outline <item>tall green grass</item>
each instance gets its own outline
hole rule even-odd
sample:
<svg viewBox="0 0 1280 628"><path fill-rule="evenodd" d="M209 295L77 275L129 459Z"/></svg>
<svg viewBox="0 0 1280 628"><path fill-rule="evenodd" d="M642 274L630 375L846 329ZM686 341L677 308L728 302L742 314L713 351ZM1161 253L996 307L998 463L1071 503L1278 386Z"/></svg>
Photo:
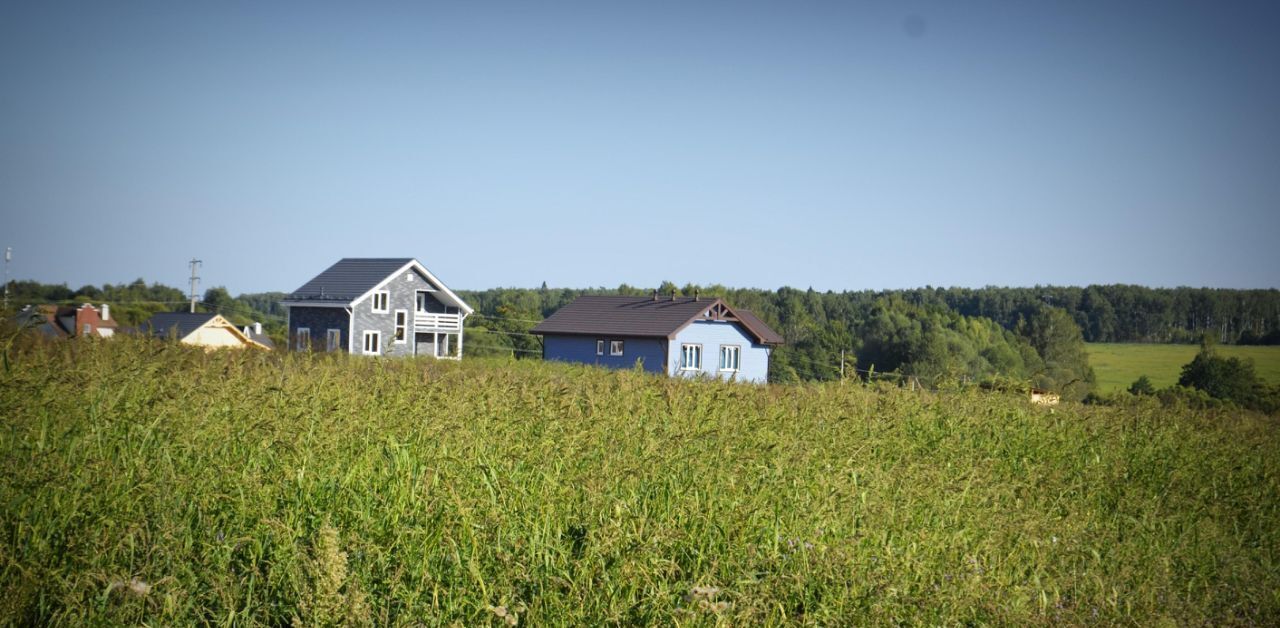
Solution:
<svg viewBox="0 0 1280 628"><path fill-rule="evenodd" d="M1251 415L1178 413L1138 400L1130 407L1031 408L1022 398L963 391L928 393L847 385L753 386L670 380L642 373L529 362L467 360L461 363L194 350L140 339L36 344L16 350L0 383L0 623L31 624L551 624L1088 624L1101 623L1276 624L1280 619L1280 432L1273 420Z"/></svg>

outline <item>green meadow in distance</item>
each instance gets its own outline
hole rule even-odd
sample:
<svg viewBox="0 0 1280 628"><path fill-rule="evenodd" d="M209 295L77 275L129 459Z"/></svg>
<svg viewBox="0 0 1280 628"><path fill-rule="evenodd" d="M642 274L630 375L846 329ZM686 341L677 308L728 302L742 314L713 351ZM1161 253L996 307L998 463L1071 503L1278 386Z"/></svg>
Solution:
<svg viewBox="0 0 1280 628"><path fill-rule="evenodd" d="M1125 390L1142 375L1147 375L1155 387L1162 388L1175 384L1179 378L1182 366L1190 362L1199 350L1199 345L1176 344L1105 343L1087 343L1086 347L1090 365L1096 373L1098 392L1103 394ZM1253 359L1257 374L1265 381L1272 384L1280 384L1280 346L1217 345L1216 349L1222 356Z"/></svg>
<svg viewBox="0 0 1280 628"><path fill-rule="evenodd" d="M493 358L457 362L196 349L145 339L52 343L0 336L7 357L0 383L0 625L592 625L1211 624L1280 624L1280 431L1274 417L1162 407L1154 398L1134 398L1116 406L1034 407L1024 396L959 389L929 392L847 383L758 386L670 379L640 372Z"/></svg>

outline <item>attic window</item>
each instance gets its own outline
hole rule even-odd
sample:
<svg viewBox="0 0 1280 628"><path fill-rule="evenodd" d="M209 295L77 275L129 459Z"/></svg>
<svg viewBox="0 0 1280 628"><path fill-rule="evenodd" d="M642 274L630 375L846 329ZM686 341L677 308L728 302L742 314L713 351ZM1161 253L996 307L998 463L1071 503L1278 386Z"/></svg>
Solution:
<svg viewBox="0 0 1280 628"><path fill-rule="evenodd" d="M408 273L405 275L405 279L408 283L413 281L413 273Z"/></svg>

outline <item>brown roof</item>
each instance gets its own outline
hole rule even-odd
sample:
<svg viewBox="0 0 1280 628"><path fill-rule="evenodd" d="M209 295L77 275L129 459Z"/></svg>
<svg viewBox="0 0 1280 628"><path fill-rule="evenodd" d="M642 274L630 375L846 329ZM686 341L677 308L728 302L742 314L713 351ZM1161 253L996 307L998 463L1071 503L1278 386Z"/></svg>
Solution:
<svg viewBox="0 0 1280 628"><path fill-rule="evenodd" d="M734 312L744 325L754 333L761 339L760 344L775 344L779 345L785 342L782 336L773 330L752 312L748 310L740 309L736 309Z"/></svg>
<svg viewBox="0 0 1280 628"><path fill-rule="evenodd" d="M729 316L723 319L739 323L761 344L782 344L783 339L752 313L741 310L734 310L720 299L670 298L607 296L584 296L563 307L532 329L535 334L605 335L671 338L680 330L719 304Z"/></svg>

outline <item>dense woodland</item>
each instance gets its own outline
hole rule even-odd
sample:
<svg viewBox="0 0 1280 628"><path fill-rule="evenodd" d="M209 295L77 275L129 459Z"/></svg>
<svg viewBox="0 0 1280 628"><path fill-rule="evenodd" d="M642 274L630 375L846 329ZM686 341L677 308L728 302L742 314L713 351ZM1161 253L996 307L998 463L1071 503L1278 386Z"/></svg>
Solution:
<svg viewBox="0 0 1280 628"><path fill-rule="evenodd" d="M1020 383L1062 391L1069 397L1081 398L1090 390L1093 377L1084 354L1083 342L1195 342L1207 335L1224 344L1280 344L1280 291L1191 288L1150 288L1126 285L1016 288L931 288L885 291L831 292L782 288L775 291L662 283L659 294L722 296L733 306L753 310L787 338L787 345L775 352L770 374L773 381L831 380L843 377L885 377L932 387L954 382ZM652 289L624 285L611 289L502 288L459 292L477 311L467 322L466 348L470 355L540 356L539 339L528 332L537 322L582 294L651 295ZM129 284L86 286L77 289L28 281L14 282L11 295L15 304L109 302L123 325L137 324L154 312L183 309L188 301L180 289L137 280ZM239 325L261 320L272 334L283 336L282 293L243 294L233 298L224 287L207 289L198 307L223 314Z"/></svg>

